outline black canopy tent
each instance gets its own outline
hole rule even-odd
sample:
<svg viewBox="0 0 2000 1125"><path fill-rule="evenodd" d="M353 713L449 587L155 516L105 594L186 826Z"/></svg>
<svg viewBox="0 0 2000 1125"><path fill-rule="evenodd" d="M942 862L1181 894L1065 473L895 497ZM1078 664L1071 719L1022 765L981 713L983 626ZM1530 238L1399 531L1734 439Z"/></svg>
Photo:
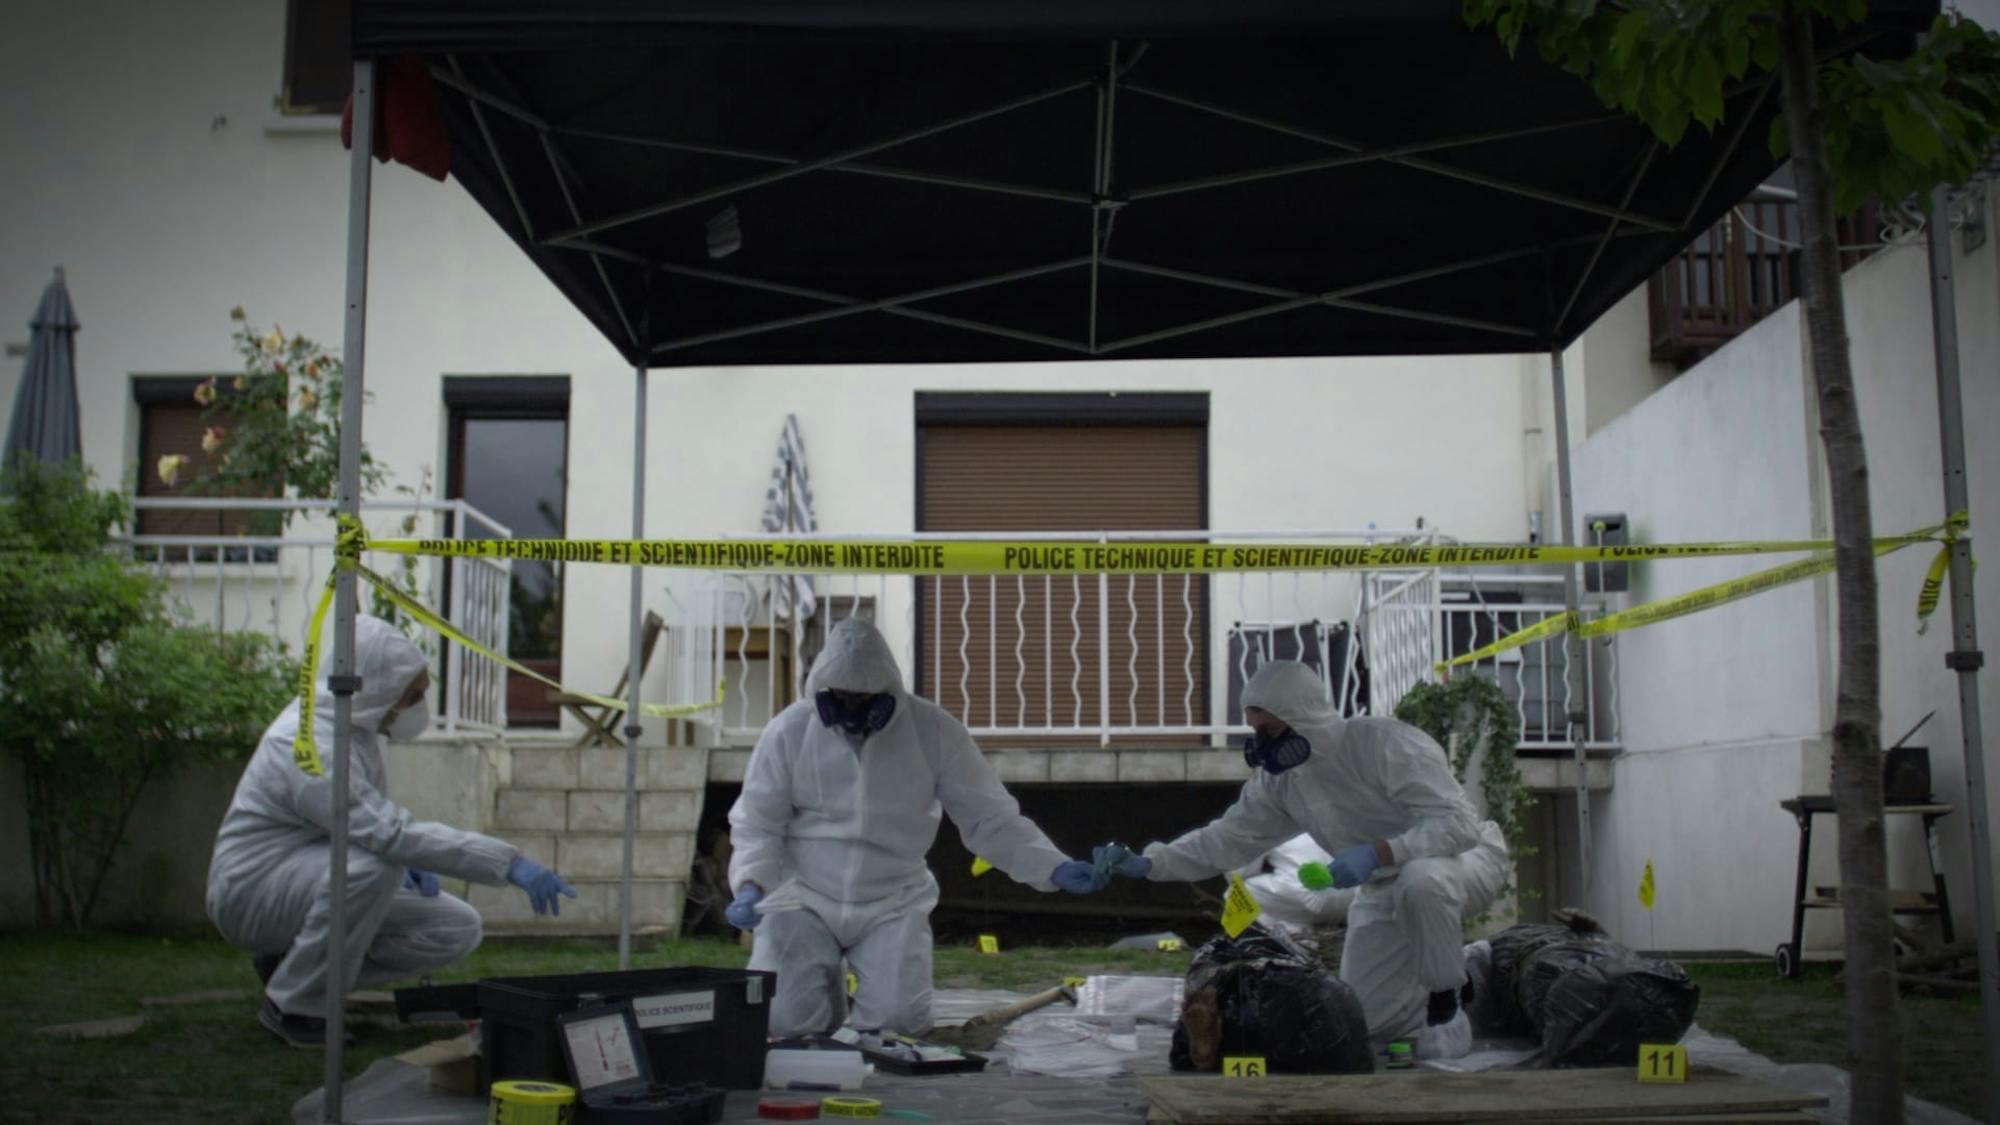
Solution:
<svg viewBox="0 0 2000 1125"><path fill-rule="evenodd" d="M426 52L443 86L453 174L628 359L656 366L1522 352L1564 344L1772 171L1765 131L1778 103L1767 80L1734 91L1726 129L1662 146L1640 122L1605 110L1585 83L1530 56L1511 61L1489 29L1466 29L1456 0L1401 3L1034 2L598 4L377 4L357 3L358 53ZM1928 5L1896 3L1850 42L1909 32ZM713 261L706 226L733 207L741 249ZM654 313L651 349L638 340L644 313Z"/></svg>
<svg viewBox="0 0 2000 1125"><path fill-rule="evenodd" d="M1458 0L715 0L353 0L354 120L346 376L359 385L364 368L369 167L379 60L417 58L439 88L451 173L635 368L634 537L642 536L646 374L651 367L795 364L1551 352L1564 542L1574 541L1560 349L1774 169L1764 137L1779 100L1767 76L1730 91L1726 127L1663 146L1641 124L1603 109L1584 82L1463 24ZM1895 54L1938 10L1930 0L1888 0L1828 48ZM335 637L335 784L343 795L355 590L342 574ZM345 397L342 510L355 512L361 394ZM329 1010L327 1115L339 1116L340 1012ZM628 753L627 876L620 965L629 957L633 757ZM334 817L333 886L345 879L344 817ZM637 665L640 576L633 570L632 644Z"/></svg>

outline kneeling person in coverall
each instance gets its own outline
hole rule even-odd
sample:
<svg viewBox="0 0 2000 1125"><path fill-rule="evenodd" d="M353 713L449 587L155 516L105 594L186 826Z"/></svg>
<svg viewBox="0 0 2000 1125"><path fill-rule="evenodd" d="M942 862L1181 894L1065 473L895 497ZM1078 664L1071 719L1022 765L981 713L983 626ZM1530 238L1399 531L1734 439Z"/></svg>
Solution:
<svg viewBox="0 0 2000 1125"><path fill-rule="evenodd" d="M576 894L553 871L522 856L514 846L482 834L417 820L387 795L382 747L390 738L411 739L428 727L424 698L430 682L426 656L392 625L363 615L355 620L355 661L363 685L353 698L349 752L350 790L344 964L330 972L331 762L324 777L309 776L293 760L300 711L296 700L270 725L242 776L215 843L207 887L207 913L226 940L251 952L266 989L259 1024L295 1047L323 1046L326 1009L356 987L421 974L454 963L478 946L482 919L471 905L440 890L440 875L496 886L511 882L527 892L537 913L559 912L559 896ZM317 745L327 757L334 742L332 694L321 680L314 714Z"/></svg>
<svg viewBox="0 0 2000 1125"><path fill-rule="evenodd" d="M1462 919L1487 907L1508 880L1509 860L1503 832L1494 822L1479 820L1436 741L1410 725L1391 718L1344 718L1334 709L1320 675L1297 661L1264 664L1242 691L1245 720L1255 732L1246 743L1245 757L1256 771L1232 806L1217 820L1167 843L1152 843L1138 856L1118 844L1103 845L1093 856L1119 874L1161 881L1195 881L1238 869L1303 831L1331 856L1334 886L1360 888L1349 910L1340 977L1357 992L1375 1041L1414 1037L1417 1055L1431 1057L1462 1055L1472 1039L1459 997L1469 978L1464 965Z"/></svg>
<svg viewBox="0 0 2000 1125"><path fill-rule="evenodd" d="M741 795L729 813L733 850L728 880L737 893L726 914L733 926L756 932L749 968L778 973L769 1031L779 1037L828 1032L845 1022L862 1029L920 1034L931 1028L932 942L929 918L940 891L925 862L943 813L949 813L967 848L1020 882L1044 891L1094 892L1109 882L1088 863L1069 859L1023 814L962 724L936 705L903 690L901 673L884 638L865 621L849 619L836 624L808 679L808 694L768 723L750 757ZM858 978L854 1017L846 1019L843 962Z"/></svg>

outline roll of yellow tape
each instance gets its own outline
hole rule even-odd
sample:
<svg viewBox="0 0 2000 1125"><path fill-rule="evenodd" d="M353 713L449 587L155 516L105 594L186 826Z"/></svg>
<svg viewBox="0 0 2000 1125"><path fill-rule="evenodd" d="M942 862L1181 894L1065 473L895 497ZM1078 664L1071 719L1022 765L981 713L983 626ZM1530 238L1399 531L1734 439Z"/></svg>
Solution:
<svg viewBox="0 0 2000 1125"><path fill-rule="evenodd" d="M572 1120L576 1098L575 1090L567 1085L537 1081L506 1080L494 1082L490 1089L488 1125L568 1125Z"/></svg>
<svg viewBox="0 0 2000 1125"><path fill-rule="evenodd" d="M857 1097L829 1097L822 1100L822 1111L825 1116L839 1118L878 1118L882 1116L882 1103L877 1099Z"/></svg>

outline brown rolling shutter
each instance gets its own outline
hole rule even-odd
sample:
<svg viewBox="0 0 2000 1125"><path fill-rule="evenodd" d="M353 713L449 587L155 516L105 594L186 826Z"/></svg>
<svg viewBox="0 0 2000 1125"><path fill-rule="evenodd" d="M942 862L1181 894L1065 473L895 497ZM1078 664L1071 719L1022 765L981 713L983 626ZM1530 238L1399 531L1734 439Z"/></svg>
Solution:
<svg viewBox="0 0 2000 1125"><path fill-rule="evenodd" d="M138 491L139 497L214 496L218 494L196 487L194 482L211 473L218 462L201 448L204 431L211 425L231 426L232 420L225 412L205 417L205 409L191 399L191 389L186 402L148 401L141 403L141 434ZM231 537L253 533L252 513L240 511L158 509L139 512L135 529L141 535L165 535ZM187 466L173 486L161 481L158 470L161 457L177 454L188 458ZM187 558L188 548L165 548L164 559Z"/></svg>
<svg viewBox="0 0 2000 1125"><path fill-rule="evenodd" d="M923 430L921 526L925 532L1200 529L1203 525L1204 427L1196 424L930 424ZM1095 726L1100 722L1099 579L1094 575L1023 578L949 577L924 580L921 690L973 727ZM1110 723L1117 727L1190 725L1206 721L1206 583L1200 577L1115 575L1109 578Z"/></svg>

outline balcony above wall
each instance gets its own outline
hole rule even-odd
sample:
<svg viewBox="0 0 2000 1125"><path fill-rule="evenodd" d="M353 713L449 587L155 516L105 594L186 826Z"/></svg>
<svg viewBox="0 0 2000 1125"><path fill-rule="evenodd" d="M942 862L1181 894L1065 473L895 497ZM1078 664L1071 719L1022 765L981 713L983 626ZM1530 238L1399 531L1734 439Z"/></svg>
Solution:
<svg viewBox="0 0 2000 1125"><path fill-rule="evenodd" d="M1651 358L1686 370L1797 296L1802 229L1795 195L1788 189L1766 186L1722 218L1652 277L1648 283ZM1847 270L1873 254L1881 245L1883 230L1878 209L1872 205L1838 223L1842 268Z"/></svg>

